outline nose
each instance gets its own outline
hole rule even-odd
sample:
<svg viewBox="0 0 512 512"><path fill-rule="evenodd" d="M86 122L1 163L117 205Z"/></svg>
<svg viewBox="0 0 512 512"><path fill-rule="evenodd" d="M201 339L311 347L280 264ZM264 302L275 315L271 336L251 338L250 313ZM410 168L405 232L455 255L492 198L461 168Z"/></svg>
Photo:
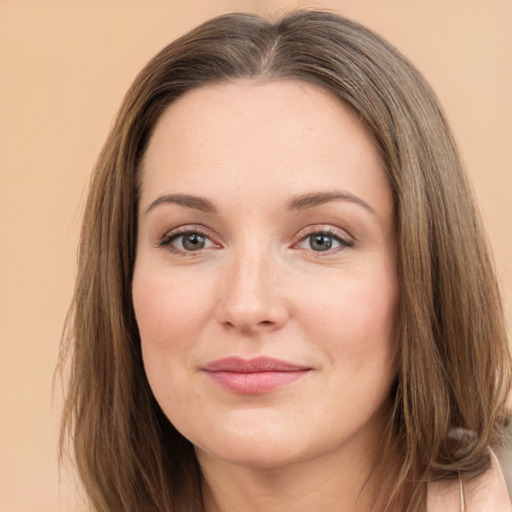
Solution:
<svg viewBox="0 0 512 512"><path fill-rule="evenodd" d="M249 335L278 330L286 323L289 317L289 303L285 296L285 291L282 281L282 275L279 271L277 262L270 254L260 254L250 250L233 257L227 266L226 271L222 273L221 295L217 309L217 320L227 328Z"/></svg>

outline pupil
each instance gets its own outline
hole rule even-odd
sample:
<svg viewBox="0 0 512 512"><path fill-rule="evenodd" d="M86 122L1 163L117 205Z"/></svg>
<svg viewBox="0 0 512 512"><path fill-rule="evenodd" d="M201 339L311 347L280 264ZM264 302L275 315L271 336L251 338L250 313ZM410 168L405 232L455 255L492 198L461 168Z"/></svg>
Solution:
<svg viewBox="0 0 512 512"><path fill-rule="evenodd" d="M183 245L185 249L192 250L197 250L203 248L205 242L204 237L198 234L188 234L190 235L185 236L183 240Z"/></svg>
<svg viewBox="0 0 512 512"><path fill-rule="evenodd" d="M330 236L323 234L316 234L312 239L310 243L311 248L318 251L324 251L330 249L332 245L332 239Z"/></svg>

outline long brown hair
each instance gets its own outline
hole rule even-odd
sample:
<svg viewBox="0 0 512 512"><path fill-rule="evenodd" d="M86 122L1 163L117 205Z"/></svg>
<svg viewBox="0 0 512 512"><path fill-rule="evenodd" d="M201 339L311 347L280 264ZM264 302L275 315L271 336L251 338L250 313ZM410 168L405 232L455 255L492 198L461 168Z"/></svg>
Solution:
<svg viewBox="0 0 512 512"><path fill-rule="evenodd" d="M209 21L167 46L143 68L126 96L96 166L89 191L80 241L78 275L62 347L61 364L69 363L70 377L62 423L61 450L70 441L80 476L94 509L103 512L124 511L199 512L202 507L200 473L192 445L173 428L158 406L146 381L131 296L131 282L135 256L139 166L153 128L164 109L184 92L213 82L297 80L311 83L325 89L358 114L379 149L395 200L401 305L399 338L400 362L393 394L393 408L387 431L383 433L382 449L398 454L385 486L383 509L388 511L407 495L406 511L425 510L425 481L459 474L470 477L484 471L489 463L487 448L500 442L505 416L505 403L510 383L510 364L501 301L486 240L447 122L431 89L414 67L386 41L362 26L326 11L298 10L273 23L250 14L228 14ZM453 436L454 429L467 435Z"/></svg>

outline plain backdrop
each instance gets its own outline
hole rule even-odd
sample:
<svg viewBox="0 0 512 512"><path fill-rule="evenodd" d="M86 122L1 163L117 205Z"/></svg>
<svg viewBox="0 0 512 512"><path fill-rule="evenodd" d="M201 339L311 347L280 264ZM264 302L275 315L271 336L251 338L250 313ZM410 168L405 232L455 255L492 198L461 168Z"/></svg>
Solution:
<svg viewBox="0 0 512 512"><path fill-rule="evenodd" d="M512 0L334 0L325 2L196 0L98 0L0 0L0 512L86 511L75 488L73 473L63 468L59 485L57 454L58 425L61 405L60 386L52 395L52 382L62 327L72 292L80 218L90 172L126 89L145 62L167 43L209 17L234 10L274 14L299 6L327 7L369 26L395 44L425 74L443 103L473 182L495 254L497 267L507 299L507 317L512 319L512 206Z"/></svg>

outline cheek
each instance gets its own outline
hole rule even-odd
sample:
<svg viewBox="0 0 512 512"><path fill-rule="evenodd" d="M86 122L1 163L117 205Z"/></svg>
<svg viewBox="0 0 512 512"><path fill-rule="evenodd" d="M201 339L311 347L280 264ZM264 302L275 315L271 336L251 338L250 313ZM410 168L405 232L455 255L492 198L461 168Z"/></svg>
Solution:
<svg viewBox="0 0 512 512"><path fill-rule="evenodd" d="M153 393L164 411L180 410L181 402L191 399L188 393L194 392L189 388L186 393L175 393L177 389L183 389L182 383L189 379L192 369L191 355L199 334L212 316L211 296L207 287L194 284L176 274L172 275L164 270L157 273L144 272L144 268L136 266L132 287L133 303L141 341L141 348L146 375Z"/></svg>
<svg viewBox="0 0 512 512"><path fill-rule="evenodd" d="M375 281L371 280L371 284L355 278L354 281L344 280L344 284L330 290L328 302L324 300L323 307L319 307L319 298L315 307L310 310L315 317L314 328L309 333L309 338L321 348L328 357L326 364L331 371L326 373L326 381L322 391L328 396L325 418L330 419L330 427L336 433L342 424L348 429L357 429L377 413L388 398L397 372L397 347L398 291L394 280L379 280L379 287L375 286Z"/></svg>
<svg viewBox="0 0 512 512"><path fill-rule="evenodd" d="M340 280L321 290L315 287L311 288L308 293L302 293L301 297L309 297L300 307L309 320L307 326L309 338L322 346L330 356L332 365L342 370L348 375L376 372L380 375L390 369L394 371L397 342L398 306L399 295L397 283L393 273L381 273L380 275L354 276Z"/></svg>
<svg viewBox="0 0 512 512"><path fill-rule="evenodd" d="M166 275L165 271L156 276L142 272L138 273L136 268L132 288L134 308L143 347L151 347L156 350L181 349L185 351L196 335L203 327L205 322L211 314L212 307L208 288L186 279L177 275ZM179 339L179 343L174 342Z"/></svg>

